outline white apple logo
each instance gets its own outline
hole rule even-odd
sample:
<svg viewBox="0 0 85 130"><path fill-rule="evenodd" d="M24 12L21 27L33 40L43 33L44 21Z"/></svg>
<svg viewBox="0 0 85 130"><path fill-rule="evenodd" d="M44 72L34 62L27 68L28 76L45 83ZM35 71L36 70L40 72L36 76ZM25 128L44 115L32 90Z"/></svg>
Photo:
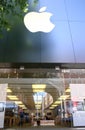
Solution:
<svg viewBox="0 0 85 130"><path fill-rule="evenodd" d="M24 23L26 27L29 31L34 33L35 32L39 32L39 31L47 33L52 31L55 26L50 20L50 16L51 18L52 14L48 12L42 12L46 10L46 7L42 7L39 11L40 12L33 12L27 13L24 17Z"/></svg>

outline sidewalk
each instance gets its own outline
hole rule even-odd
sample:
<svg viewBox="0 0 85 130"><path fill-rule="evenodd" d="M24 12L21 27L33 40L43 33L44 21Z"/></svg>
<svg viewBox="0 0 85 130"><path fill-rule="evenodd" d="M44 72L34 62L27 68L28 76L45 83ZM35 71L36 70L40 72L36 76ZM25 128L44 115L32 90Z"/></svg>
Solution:
<svg viewBox="0 0 85 130"><path fill-rule="evenodd" d="M85 130L85 127L81 128L64 128L66 127L62 128L55 127L51 126L53 127L49 126L51 127L47 126L43 127L39 126L40 127L36 126L38 127L34 127L22 128L13 128L1 129L4 130L69 130L67 129L72 130Z"/></svg>

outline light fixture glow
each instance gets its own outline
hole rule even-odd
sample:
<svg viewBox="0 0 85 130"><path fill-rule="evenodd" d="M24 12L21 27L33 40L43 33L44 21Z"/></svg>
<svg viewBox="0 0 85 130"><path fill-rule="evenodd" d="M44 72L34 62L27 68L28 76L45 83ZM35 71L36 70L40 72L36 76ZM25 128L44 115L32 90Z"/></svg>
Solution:
<svg viewBox="0 0 85 130"><path fill-rule="evenodd" d="M14 95L9 95L6 97L10 97L9 98L11 97L14 98L18 97Z"/></svg>
<svg viewBox="0 0 85 130"><path fill-rule="evenodd" d="M18 106L22 107L26 107L25 106L24 104L18 104Z"/></svg>
<svg viewBox="0 0 85 130"><path fill-rule="evenodd" d="M45 88L46 88L46 84L33 84L32 87L34 93L37 92L44 92Z"/></svg>
<svg viewBox="0 0 85 130"><path fill-rule="evenodd" d="M33 89L34 94L36 92L44 92L44 90L39 89L41 90L37 89Z"/></svg>
<svg viewBox="0 0 85 130"><path fill-rule="evenodd" d="M62 101L58 101L58 100L53 103L55 104L60 104L61 102Z"/></svg>
<svg viewBox="0 0 85 130"><path fill-rule="evenodd" d="M53 104L52 103L52 107L55 107L59 105Z"/></svg>
<svg viewBox="0 0 85 130"><path fill-rule="evenodd" d="M69 98L70 95L62 95L58 98L61 100L67 100L65 99Z"/></svg>
<svg viewBox="0 0 85 130"><path fill-rule="evenodd" d="M35 101L35 105L39 104L37 105L42 104L42 101L37 101L39 102Z"/></svg>
<svg viewBox="0 0 85 130"><path fill-rule="evenodd" d="M7 88L7 93L11 93L13 91L11 89Z"/></svg>
<svg viewBox="0 0 85 130"><path fill-rule="evenodd" d="M24 104L20 101L15 101L15 104Z"/></svg>
<svg viewBox="0 0 85 130"><path fill-rule="evenodd" d="M71 92L70 88L69 88L64 91L66 92Z"/></svg>
<svg viewBox="0 0 85 130"><path fill-rule="evenodd" d="M54 109L56 107L49 107L49 109Z"/></svg>
<svg viewBox="0 0 85 130"><path fill-rule="evenodd" d="M35 108L41 108L41 106L35 106Z"/></svg>
<svg viewBox="0 0 85 130"><path fill-rule="evenodd" d="M16 98L9 97L10 100L15 100L13 101L18 100L19 100L16 96Z"/></svg>
<svg viewBox="0 0 85 130"><path fill-rule="evenodd" d="M28 108L24 106L24 107L21 108L26 109Z"/></svg>
<svg viewBox="0 0 85 130"><path fill-rule="evenodd" d="M46 88L46 84L32 84L32 88L35 89L45 89Z"/></svg>
<svg viewBox="0 0 85 130"><path fill-rule="evenodd" d="M11 100L18 100L17 96L11 95L6 96Z"/></svg>

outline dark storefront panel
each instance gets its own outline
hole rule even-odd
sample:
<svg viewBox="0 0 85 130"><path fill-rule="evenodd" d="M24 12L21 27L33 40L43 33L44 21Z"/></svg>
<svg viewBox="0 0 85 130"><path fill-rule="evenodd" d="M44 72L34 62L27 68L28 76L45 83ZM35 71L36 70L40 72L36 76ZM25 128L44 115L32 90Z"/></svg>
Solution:
<svg viewBox="0 0 85 130"><path fill-rule="evenodd" d="M84 53L85 47L84 45L85 41L84 35L85 33L85 14L84 16L85 8L85 1L83 0L57 0L50 1L48 0L38 0L36 6L33 6L33 4L34 0L31 0L29 6L29 11L38 11L41 7L45 6L47 7L46 11L51 13L53 14L51 18L52 23L55 25L55 28L49 33L40 32L32 33L27 30L24 24L24 23L21 22L14 27L11 31L6 33L4 30L3 37L4 38L0 38L0 62L12 62L21 63L19 62L26 63L85 63L85 51Z"/></svg>

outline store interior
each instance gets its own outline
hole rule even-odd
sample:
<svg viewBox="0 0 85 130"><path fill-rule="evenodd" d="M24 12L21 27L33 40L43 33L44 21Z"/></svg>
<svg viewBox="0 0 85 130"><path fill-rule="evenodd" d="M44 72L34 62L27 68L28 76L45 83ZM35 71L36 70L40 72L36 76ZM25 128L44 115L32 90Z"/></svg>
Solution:
<svg viewBox="0 0 85 130"><path fill-rule="evenodd" d="M37 126L37 120L39 119L41 122L40 126L46 125L50 125L62 127L63 126L68 127L72 127L73 125L73 113L82 111L83 112L85 111L84 106L85 102L84 99L85 97L82 91L83 88L81 89L80 86L82 87L84 86L85 82L85 69L62 69L58 68L58 67L53 69L48 68L36 69L38 68L33 69L25 68L23 66L20 68L16 68L8 69L10 68L0 69L1 74L0 83L2 84L6 84L6 101L4 102L1 101L1 106L0 110L5 112L4 123L4 127L20 127L19 124L20 119L19 114L19 113L22 109L24 113L24 117L23 126L21 127ZM78 92L82 93L82 96L73 96L72 94L76 95L80 93ZM25 77L20 77L23 75ZM80 90L78 89L77 93L77 89L80 88Z"/></svg>

